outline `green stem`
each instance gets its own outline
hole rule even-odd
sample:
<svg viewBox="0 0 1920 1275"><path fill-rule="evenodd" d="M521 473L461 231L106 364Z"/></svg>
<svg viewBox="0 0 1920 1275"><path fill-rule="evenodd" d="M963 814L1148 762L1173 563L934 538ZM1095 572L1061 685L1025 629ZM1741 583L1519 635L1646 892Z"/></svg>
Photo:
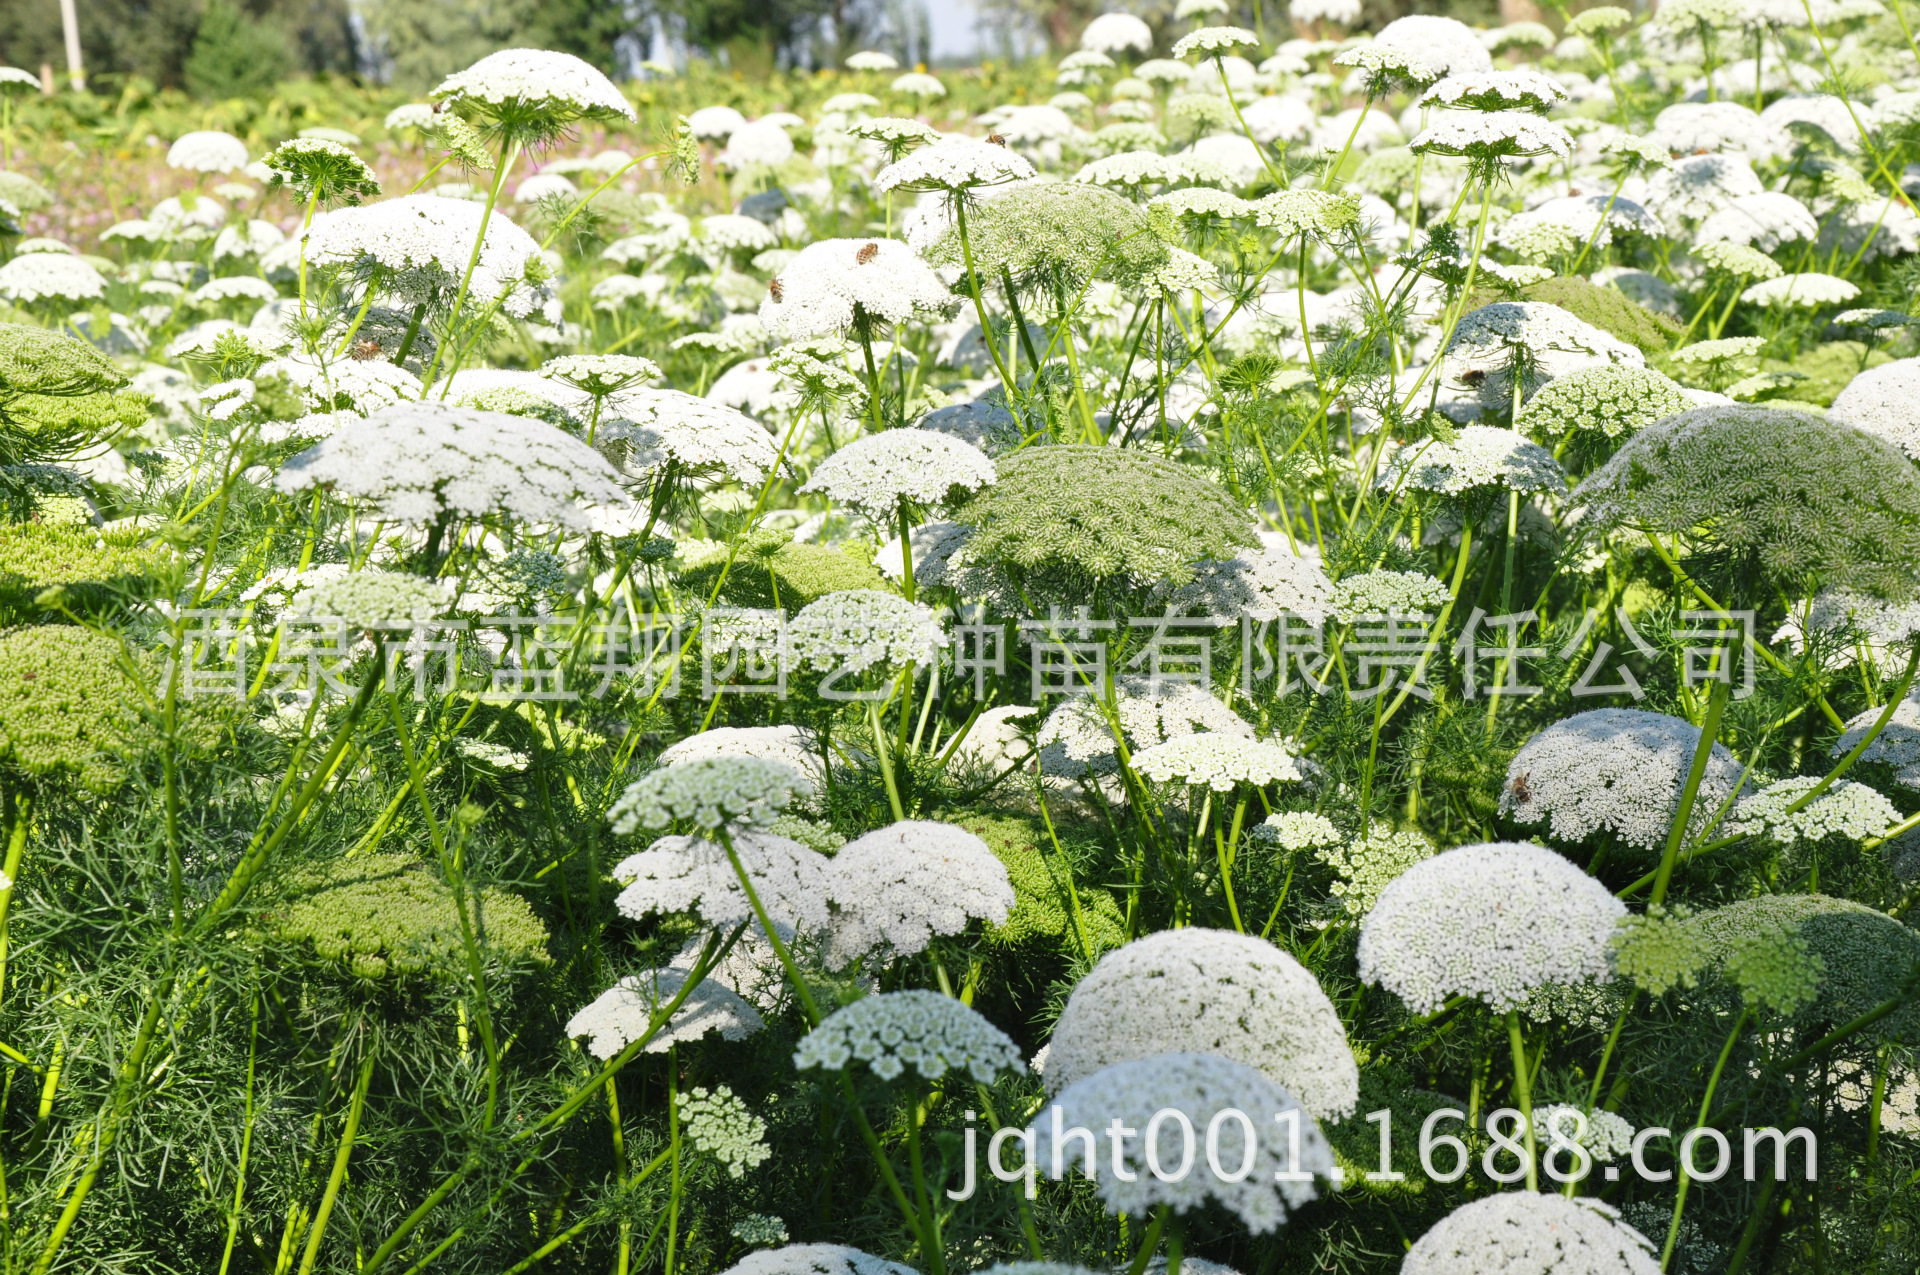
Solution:
<svg viewBox="0 0 1920 1275"><path fill-rule="evenodd" d="M1531 1097L1531 1080L1526 1058L1525 1045L1517 1010L1509 1010L1505 1016L1515 1075L1515 1093L1523 1119L1526 1153L1526 1187L1530 1192L1538 1190L1536 1137L1533 1127Z"/></svg>
<svg viewBox="0 0 1920 1275"><path fill-rule="evenodd" d="M370 1047L362 1065L348 1111L344 1128L320 1205L317 1211L297 1275L311 1275L333 1209L343 1184L371 1080L375 1061L374 1052Z"/></svg>

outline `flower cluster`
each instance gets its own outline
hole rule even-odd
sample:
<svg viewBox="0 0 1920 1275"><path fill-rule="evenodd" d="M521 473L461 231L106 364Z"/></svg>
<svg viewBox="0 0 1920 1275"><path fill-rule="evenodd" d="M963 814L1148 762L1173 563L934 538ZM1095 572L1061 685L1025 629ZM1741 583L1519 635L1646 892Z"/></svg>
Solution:
<svg viewBox="0 0 1920 1275"><path fill-rule="evenodd" d="M1436 852L1433 843L1421 833L1373 830L1363 839L1349 844L1319 850L1315 856L1332 869L1337 878L1331 888L1349 916L1358 917L1370 911L1386 887L1411 867L1431 857Z"/></svg>
<svg viewBox="0 0 1920 1275"><path fill-rule="evenodd" d="M867 996L833 1013L799 1041L793 1064L799 1070L843 1068L858 1060L884 1080L895 1080L909 1067L926 1081L939 1081L952 1071L963 1071L982 1084L992 1083L1001 1071L1022 1067L1021 1054L1011 1039L974 1010L954 998L933 991L911 990Z"/></svg>
<svg viewBox="0 0 1920 1275"><path fill-rule="evenodd" d="M720 1085L711 1091L701 1086L675 1095L676 1113L687 1140L697 1149L713 1157L724 1167L731 1178L740 1179L771 1156L773 1150L765 1141L767 1127L728 1086Z"/></svg>
<svg viewBox="0 0 1920 1275"><path fill-rule="evenodd" d="M838 969L879 950L897 958L924 951L936 936L959 935L974 919L1003 924L1016 900L1006 868L980 837L947 823L910 820L891 824L849 842L834 856L825 892L835 906L828 962Z"/></svg>
<svg viewBox="0 0 1920 1275"><path fill-rule="evenodd" d="M804 781L797 772L780 762L752 756L719 756L688 761L658 770L629 785L607 815L617 833L630 834L641 828L659 829L681 820L709 830L735 824L766 824L789 803Z"/></svg>

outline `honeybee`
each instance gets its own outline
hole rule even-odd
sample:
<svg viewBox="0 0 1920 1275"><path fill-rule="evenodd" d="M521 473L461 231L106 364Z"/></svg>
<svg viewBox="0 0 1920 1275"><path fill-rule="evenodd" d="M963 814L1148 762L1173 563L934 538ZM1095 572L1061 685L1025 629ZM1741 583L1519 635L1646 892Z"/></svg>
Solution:
<svg viewBox="0 0 1920 1275"><path fill-rule="evenodd" d="M1531 801L1532 795L1529 784L1530 772L1523 772L1513 779L1510 786L1510 792L1516 804L1526 804Z"/></svg>
<svg viewBox="0 0 1920 1275"><path fill-rule="evenodd" d="M382 342L377 338L366 338L353 343L349 351L352 358L359 361L368 361L380 357L383 352Z"/></svg>
<svg viewBox="0 0 1920 1275"><path fill-rule="evenodd" d="M1006 137L996 132L989 135L986 139L988 143L1004 147L1007 145Z"/></svg>
<svg viewBox="0 0 1920 1275"><path fill-rule="evenodd" d="M870 263L877 258L879 252L878 243L868 242L861 247L856 254L856 263L862 265Z"/></svg>
<svg viewBox="0 0 1920 1275"><path fill-rule="evenodd" d="M784 302L783 287L780 278L774 278L768 285L769 296L777 303Z"/></svg>

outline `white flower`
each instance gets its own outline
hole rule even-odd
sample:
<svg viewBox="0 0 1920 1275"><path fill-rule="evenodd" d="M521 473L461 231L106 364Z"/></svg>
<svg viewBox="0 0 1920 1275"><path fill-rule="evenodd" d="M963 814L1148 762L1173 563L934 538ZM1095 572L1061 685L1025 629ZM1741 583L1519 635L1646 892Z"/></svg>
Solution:
<svg viewBox="0 0 1920 1275"><path fill-rule="evenodd" d="M735 131L746 124L745 117L733 107L721 105L697 108L688 116L689 126L693 136L699 139L724 141Z"/></svg>
<svg viewBox="0 0 1920 1275"><path fill-rule="evenodd" d="M281 375L300 392L308 413L346 411L365 416L379 410L419 400L424 390L420 381L411 371L381 359L363 360L346 359L323 365L313 356L301 354L273 360L261 367L260 375Z"/></svg>
<svg viewBox="0 0 1920 1275"><path fill-rule="evenodd" d="M513 194L514 201L523 204L533 204L555 196L565 197L576 196L579 192L573 181L561 173L553 172L543 172L532 175L520 182Z"/></svg>
<svg viewBox="0 0 1920 1275"><path fill-rule="evenodd" d="M541 421L431 402L417 402L380 409L364 421L349 422L330 437L285 462L274 485L288 493L324 486L336 495L369 502L379 518L427 527L446 517L478 519L499 515L584 530L589 522L580 502L617 505L624 500L609 464L583 442Z"/></svg>
<svg viewBox="0 0 1920 1275"><path fill-rule="evenodd" d="M951 138L917 150L878 172L871 187L881 194L897 190L935 190L956 191L1029 179L1036 175L1031 163L1009 148L969 138Z"/></svg>
<svg viewBox="0 0 1920 1275"><path fill-rule="evenodd" d="M1766 346L1766 339L1757 337L1732 337L1691 343L1674 352L1671 357L1678 362L1687 363L1712 364L1719 361L1753 357Z"/></svg>
<svg viewBox="0 0 1920 1275"><path fill-rule="evenodd" d="M1852 155L1860 153L1862 132L1874 129L1879 121L1871 105L1864 102L1849 103L1833 95L1809 95L1789 94L1767 105L1760 115L1761 120L1784 132L1789 124L1807 125L1821 133L1842 151Z"/></svg>
<svg viewBox="0 0 1920 1275"><path fill-rule="evenodd" d="M1860 756L1859 761L1882 763L1894 769L1894 782L1909 788L1920 788L1920 700L1911 692L1897 706L1885 726ZM1843 756L1859 745L1884 711L1884 707L1868 709L1846 723L1846 729L1829 751L1835 759Z"/></svg>
<svg viewBox="0 0 1920 1275"><path fill-rule="evenodd" d="M926 949L934 937L960 934L974 919L1003 924L1016 899L1005 867L981 838L951 824L909 820L887 826L849 842L833 858L827 892L835 907L835 923L830 943L829 964L838 969L878 949L894 958L914 955Z"/></svg>
<svg viewBox="0 0 1920 1275"><path fill-rule="evenodd" d="M734 130L729 136L727 146L714 160L720 168L739 170L754 167L777 167L791 159L796 151L790 136L780 124L763 119L746 124Z"/></svg>
<svg viewBox="0 0 1920 1275"><path fill-rule="evenodd" d="M714 214L702 219L699 229L699 239L724 251L759 251L777 246L779 242L778 236L762 222L755 218L734 214Z"/></svg>
<svg viewBox="0 0 1920 1275"><path fill-rule="evenodd" d="M1409 143L1411 150L1476 159L1554 155L1564 157L1572 153L1573 139L1563 126L1525 111L1490 111L1473 114L1449 115L1420 133Z"/></svg>
<svg viewBox="0 0 1920 1275"><path fill-rule="evenodd" d="M859 51L845 58L844 66L849 70L878 72L898 69L898 62L892 55L879 51Z"/></svg>
<svg viewBox="0 0 1920 1275"><path fill-rule="evenodd" d="M232 300L272 301L279 297L278 290L270 283L256 276L242 276L215 277L186 295L188 300L196 304L215 304Z"/></svg>
<svg viewBox="0 0 1920 1275"><path fill-rule="evenodd" d="M889 522L902 504L928 507L948 504L995 481L995 467L982 451L954 437L924 429L894 429L857 438L818 464L801 492L818 492L881 523Z"/></svg>
<svg viewBox="0 0 1920 1275"><path fill-rule="evenodd" d="M731 824L765 825L784 809L805 782L800 774L777 761L748 756L726 755L695 760L657 770L630 784L607 814L615 833L629 834L641 828L660 829L679 819L703 828L715 828Z"/></svg>
<svg viewBox="0 0 1920 1275"><path fill-rule="evenodd" d="M654 361L643 357L623 354L586 354L562 356L547 360L540 368L540 375L573 387L591 396L606 396L644 381L660 379L662 374Z"/></svg>
<svg viewBox="0 0 1920 1275"><path fill-rule="evenodd" d="M1491 57L1470 28L1454 19L1416 14L1391 21L1373 40L1353 45L1334 59L1337 65L1357 67L1374 77L1401 79L1421 86L1451 75L1492 70Z"/></svg>
<svg viewBox="0 0 1920 1275"><path fill-rule="evenodd" d="M1645 357L1638 349L1556 306L1541 302L1498 302L1469 311L1457 324L1444 354L1447 378L1454 383L1478 391L1483 405L1500 412L1510 408L1515 380L1516 348L1525 354L1520 361L1521 400L1552 380L1598 363L1644 365Z"/></svg>
<svg viewBox="0 0 1920 1275"><path fill-rule="evenodd" d="M0 267L0 296L20 304L46 300L87 301L102 298L107 282L93 266L81 258L62 254L37 253L16 257Z"/></svg>
<svg viewBox="0 0 1920 1275"><path fill-rule="evenodd" d="M439 616L451 600L452 589L440 582L392 572L362 570L319 580L300 594L292 611L299 615L338 618L362 628L412 624Z"/></svg>
<svg viewBox="0 0 1920 1275"><path fill-rule="evenodd" d="M560 119L579 117L637 119L633 107L605 75L585 61L566 53L545 50L504 49L485 56L467 69L446 77L431 94L452 104L479 103L491 108L503 118L533 112Z"/></svg>
<svg viewBox="0 0 1920 1275"><path fill-rule="evenodd" d="M1779 126L1736 101L1679 102L1662 109L1645 139L1677 155L1724 151L1744 156L1749 160L1766 160L1784 156L1793 149L1793 140Z"/></svg>
<svg viewBox="0 0 1920 1275"><path fill-rule="evenodd" d="M1135 753L1131 760L1135 771L1160 783L1181 782L1189 786L1207 787L1220 792L1229 792L1242 782L1259 788L1277 782L1299 781L1303 777L1294 763L1293 754L1279 744L1248 739L1225 733L1189 734Z"/></svg>
<svg viewBox="0 0 1920 1275"><path fill-rule="evenodd" d="M1920 359L1908 357L1859 372L1835 397L1828 413L1829 418L1898 445L1909 457L1920 461Z"/></svg>
<svg viewBox="0 0 1920 1275"><path fill-rule="evenodd" d="M568 1037L588 1036L588 1050L596 1059L609 1060L645 1034L655 1015L678 995L691 970L667 967L624 978L570 1018L564 1030ZM760 1014L747 1002L711 978L705 978L644 1046L645 1053L665 1053L672 1044L695 1041L716 1030L726 1040L743 1040L765 1026Z"/></svg>
<svg viewBox="0 0 1920 1275"><path fill-rule="evenodd" d="M1145 1217L1161 1204L1184 1214L1213 1199L1256 1235L1269 1234L1316 1195L1312 1181L1279 1180L1284 1173L1326 1174L1333 1168L1333 1155L1318 1125L1289 1095L1252 1066L1207 1054L1179 1052L1118 1063L1088 1075L1062 1090L1029 1127L1035 1141L1034 1163L1051 1166L1055 1158L1085 1174L1091 1159L1097 1191L1109 1212ZM1084 1127L1099 1139L1114 1119L1139 1132L1138 1138L1118 1139L1088 1154L1081 1139L1064 1137L1067 1131ZM1217 1120L1218 1161L1228 1175L1247 1162L1251 1171L1234 1182L1211 1170L1201 1150ZM1299 1157L1294 1163L1282 1114L1294 1110L1300 1126ZM1183 1139L1190 1129L1194 1155L1186 1173L1175 1176L1183 1161ZM1057 1148L1052 1138L1056 1119L1064 1135ZM1162 1115L1171 1109L1185 1120ZM1246 1122L1222 1114L1243 1114Z"/></svg>
<svg viewBox="0 0 1920 1275"><path fill-rule="evenodd" d="M410 305L449 300L465 275L485 210L481 204L433 195L412 195L340 210L316 219L307 236L306 256L311 266L350 265L365 261L379 266L381 290ZM506 314L522 319L544 309L556 297L538 242L496 210L487 221L484 242L469 285L470 297L484 305L498 300Z"/></svg>
<svg viewBox="0 0 1920 1275"><path fill-rule="evenodd" d="M714 1157L726 1168L731 1178L738 1179L770 1157L773 1151L764 1141L767 1128L765 1121L752 1114L746 1103L723 1084L711 1092L702 1086L674 1094L682 1135L695 1148Z"/></svg>
<svg viewBox="0 0 1920 1275"><path fill-rule="evenodd" d="M1121 731L1130 749L1138 751L1198 733L1217 733L1251 740L1255 735L1252 726L1211 695L1189 684L1167 693L1164 687L1155 695L1151 678L1129 675L1116 679L1116 709ZM1042 773L1067 778L1109 774L1118 768L1118 760L1111 728L1098 702L1075 698L1051 712L1038 733Z"/></svg>
<svg viewBox="0 0 1920 1275"><path fill-rule="evenodd" d="M948 562L971 535L972 527L956 522L932 521L914 526L911 530L911 557L915 582L919 588L937 587L946 580ZM887 578L899 582L904 580L906 570L901 539L895 534L875 556L874 563Z"/></svg>
<svg viewBox="0 0 1920 1275"><path fill-rule="evenodd" d="M1658 237L1665 232L1659 221L1638 203L1620 196L1593 194L1553 198L1502 223L1495 234L1496 242L1523 252L1524 235L1539 228L1549 228L1560 232L1552 253L1536 255L1556 255L1575 245L1610 246L1615 230ZM1488 269L1491 263L1482 260L1481 269Z"/></svg>
<svg viewBox="0 0 1920 1275"><path fill-rule="evenodd" d="M616 865L611 875L625 887L615 901L620 914L638 920L657 914L693 912L708 926L728 928L758 919L723 846L694 836L665 836ZM778 931L819 932L828 924L826 897L831 863L824 855L798 842L760 830L742 828L728 834L759 901ZM681 774L703 764L694 761L653 774Z"/></svg>
<svg viewBox="0 0 1920 1275"><path fill-rule="evenodd" d="M1797 652L1806 650L1808 633L1844 640L1844 646L1831 640L1824 642L1827 668L1845 668L1863 657L1882 667L1902 657L1914 638L1920 636L1920 602L1886 600L1851 589L1832 587L1823 589L1809 601L1790 609L1786 620L1772 638Z"/></svg>
<svg viewBox="0 0 1920 1275"><path fill-rule="evenodd" d="M883 1080L896 1079L909 1067L925 1080L938 1082L951 1071L963 1071L981 1084L991 1084L1001 1071L1020 1068L1023 1060L1017 1047L1007 1035L958 999L927 990L908 990L867 996L831 1014L799 1041L792 1060L797 1071L818 1068L838 1070L858 1060Z"/></svg>
<svg viewBox="0 0 1920 1275"><path fill-rule="evenodd" d="M406 129L426 130L433 127L435 120L435 111L429 103L410 103L394 108L384 117L383 127L391 133Z"/></svg>
<svg viewBox="0 0 1920 1275"><path fill-rule="evenodd" d="M1500 485L1517 492L1549 491L1560 495L1567 490L1564 472L1551 451L1508 429L1472 425L1461 428L1452 443L1429 439L1403 445L1394 454L1375 482L1384 490L1398 490L1404 487L1458 495L1479 486Z"/></svg>
<svg viewBox="0 0 1920 1275"><path fill-rule="evenodd" d="M1604 1163L1616 1160L1630 1151L1635 1130L1633 1125L1615 1113L1597 1109L1589 1113L1582 1108L1564 1104L1553 1104L1533 1108L1533 1121L1539 1146L1546 1150L1552 1130L1557 1129L1563 1138L1584 1147L1596 1160ZM1584 1124L1584 1132L1575 1133Z"/></svg>
<svg viewBox="0 0 1920 1275"><path fill-rule="evenodd" d="M1531 988L1544 984L1603 981L1609 976L1609 940L1626 907L1600 883L1551 850L1521 843L1487 843L1453 849L1415 865L1386 887L1363 925L1358 948L1359 977L1396 993L1415 1014L1433 1014L1452 996L1472 996L1499 1013L1517 1008Z"/></svg>
<svg viewBox="0 0 1920 1275"><path fill-rule="evenodd" d="M1472 72L1449 76L1437 82L1420 97L1420 104L1425 105L1436 103L1446 107L1487 111L1519 109L1543 113L1568 100L1568 93L1560 85L1533 70L1522 68L1517 70Z"/></svg>
<svg viewBox="0 0 1920 1275"><path fill-rule="evenodd" d="M1764 837L1789 847L1801 841L1816 842L1832 835L1859 842L1882 835L1904 818L1887 798L1869 786L1854 781L1840 781L1799 810L1789 813L1787 808L1802 798L1821 780L1817 776L1808 776L1783 779L1737 802L1729 821L1729 832Z"/></svg>
<svg viewBox="0 0 1920 1275"><path fill-rule="evenodd" d="M621 465L628 473L647 473L670 461L683 471L695 473L720 472L747 486L761 483L776 461L778 449L765 428L753 419L728 406L674 389L628 389L610 400L603 423L600 437L624 442L629 450Z"/></svg>
<svg viewBox="0 0 1920 1275"><path fill-rule="evenodd" d="M1578 844L1601 832L1646 851L1657 851L1666 841L1700 737L1699 729L1680 718L1633 709L1609 708L1577 714L1542 729L1511 759L1500 803L1501 813L1525 825L1547 822L1553 838ZM1741 775L1739 763L1725 747L1715 743L1703 775L1688 826L1694 836L1705 834L1707 821L1733 791Z"/></svg>
<svg viewBox="0 0 1920 1275"><path fill-rule="evenodd" d="M149 213L151 220L160 226L165 234L197 238L221 227L226 220L226 210L219 201L207 196L189 194L183 197L169 197L156 203Z"/></svg>
<svg viewBox="0 0 1920 1275"><path fill-rule="evenodd" d="M1333 822L1318 813L1289 811L1270 815L1250 833L1258 840L1274 842L1290 852L1338 844L1340 835Z"/></svg>
<svg viewBox="0 0 1920 1275"><path fill-rule="evenodd" d="M1173 158L1182 162L1189 177L1196 181L1224 182L1237 186L1245 186L1257 181L1266 170L1259 147L1247 136L1236 134L1214 134L1200 138Z"/></svg>
<svg viewBox="0 0 1920 1275"><path fill-rule="evenodd" d="M1344 622L1367 616L1422 614L1427 608L1443 604L1449 596L1447 586L1440 580L1417 571L1402 571L1380 569L1341 579L1334 584L1331 601L1333 614Z"/></svg>
<svg viewBox="0 0 1920 1275"><path fill-rule="evenodd" d="M944 84L934 76L920 72L909 72L894 79L890 85L891 91L926 101L943 96L947 93Z"/></svg>
<svg viewBox="0 0 1920 1275"><path fill-rule="evenodd" d="M1289 0L1289 14L1297 23L1308 24L1324 21L1341 26L1351 26L1358 22L1362 12L1362 0Z"/></svg>
<svg viewBox="0 0 1920 1275"><path fill-rule="evenodd" d="M1056 1025L1049 1046L1045 1083L1055 1093L1106 1067L1153 1056L1171 1043L1254 1067L1298 1100L1315 1119L1342 1119L1354 1113L1360 1077L1338 1013L1314 977L1290 955L1262 939L1229 931L1189 927L1158 932L1111 951L1076 985Z"/></svg>
<svg viewBox="0 0 1920 1275"><path fill-rule="evenodd" d="M811 732L794 724L760 727L717 727L684 737L663 750L656 759L661 766L673 766L716 757L752 757L781 763L808 779L814 791L818 791L822 762Z"/></svg>
<svg viewBox="0 0 1920 1275"><path fill-rule="evenodd" d="M1809 272L1785 275L1755 284L1741 293L1741 300L1750 304L1765 305L1779 305L1810 309L1852 300L1859 295L1859 288L1848 280L1823 273Z"/></svg>
<svg viewBox="0 0 1920 1275"><path fill-rule="evenodd" d="M1145 281L1150 287L1175 294L1190 293L1218 282L1218 269L1214 264L1203 257L1176 246L1169 246L1167 262L1147 275Z"/></svg>
<svg viewBox="0 0 1920 1275"><path fill-rule="evenodd" d="M1342 900L1345 912L1350 916L1358 917L1370 911L1386 887L1411 867L1435 854L1434 844L1418 832L1387 832L1376 826L1365 839L1344 846L1321 849L1315 856L1333 869L1338 879L1332 887L1332 894Z"/></svg>
<svg viewBox="0 0 1920 1275"><path fill-rule="evenodd" d="M1658 1275L1662 1267L1651 1242L1623 1222L1614 1208L1597 1200L1525 1191L1507 1191L1465 1204L1445 1216L1412 1246L1401 1265L1401 1275Z"/></svg>
<svg viewBox="0 0 1920 1275"><path fill-rule="evenodd" d="M1309 140L1318 121L1311 101L1289 95L1276 96L1270 95L1258 98L1242 108L1241 116L1250 135L1264 146L1278 142L1297 142Z"/></svg>
<svg viewBox="0 0 1920 1275"><path fill-rule="evenodd" d="M913 1269L846 1246L827 1244L800 1244L754 1252L721 1275L919 1275Z"/></svg>
<svg viewBox="0 0 1920 1275"><path fill-rule="evenodd" d="M1695 232L1695 244L1722 241L1752 246L1764 252L1771 252L1788 240L1813 240L1819 232L1819 222L1801 201L1786 193L1769 191L1728 199L1722 207L1704 218Z"/></svg>
<svg viewBox="0 0 1920 1275"><path fill-rule="evenodd" d="M1648 205L1663 221L1673 224L1677 219L1696 220L1708 216L1734 198L1761 193L1763 188L1749 163L1741 156L1729 154L1691 155L1674 161L1672 166L1654 174L1648 185Z"/></svg>
<svg viewBox="0 0 1920 1275"><path fill-rule="evenodd" d="M881 590L857 589L831 592L802 608L789 624L787 634L794 663L823 671L836 670L854 676L873 668L891 669L931 664L947 639L932 608Z"/></svg>
<svg viewBox="0 0 1920 1275"><path fill-rule="evenodd" d="M905 244L895 240L834 239L811 243L780 273L760 307L759 316L770 338L801 341L824 336L845 336L862 323L903 324L917 317L945 317L957 302L935 270Z"/></svg>
<svg viewBox="0 0 1920 1275"><path fill-rule="evenodd" d="M1283 532L1256 530L1262 547L1249 549L1224 562L1195 563L1193 580L1177 587L1156 586L1154 602L1163 602L1174 615L1194 612L1224 618L1276 619L1283 613L1297 615L1317 625L1331 613L1333 587L1315 551L1305 544L1296 550Z"/></svg>
<svg viewBox="0 0 1920 1275"><path fill-rule="evenodd" d="M238 138L222 131L205 130L186 133L171 145L167 153L166 162L172 168L209 173L232 173L244 168L250 160L246 144Z"/></svg>
<svg viewBox="0 0 1920 1275"><path fill-rule="evenodd" d="M1183 37L1174 44L1172 57L1184 59L1196 53L1206 56L1226 52L1238 47L1260 45L1260 38L1253 32L1243 28L1228 26L1200 28Z"/></svg>
<svg viewBox="0 0 1920 1275"><path fill-rule="evenodd" d="M1134 15L1126 13L1108 13L1096 17L1083 29L1080 40L1081 49L1111 54L1129 51L1146 52L1151 49L1153 40L1152 30L1145 21Z"/></svg>
<svg viewBox="0 0 1920 1275"><path fill-rule="evenodd" d="M275 223L258 219L251 219L242 224L228 226L222 229L215 239L211 255L215 261L261 256L285 242L286 237Z"/></svg>
<svg viewBox="0 0 1920 1275"><path fill-rule="evenodd" d="M1143 185L1167 184L1194 179L1194 167L1184 159L1143 150L1123 152L1087 163L1074 176L1075 181L1093 185L1135 187Z"/></svg>

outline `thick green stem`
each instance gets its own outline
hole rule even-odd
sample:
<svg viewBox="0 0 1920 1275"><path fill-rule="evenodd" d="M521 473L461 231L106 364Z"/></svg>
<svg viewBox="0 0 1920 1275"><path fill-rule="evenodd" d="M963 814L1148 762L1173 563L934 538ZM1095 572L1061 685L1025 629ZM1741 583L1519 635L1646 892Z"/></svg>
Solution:
<svg viewBox="0 0 1920 1275"><path fill-rule="evenodd" d="M370 1047L363 1061L332 1167L308 1240L297 1275L311 1275L330 1217L344 1182L374 1068L375 1052Z"/></svg>

